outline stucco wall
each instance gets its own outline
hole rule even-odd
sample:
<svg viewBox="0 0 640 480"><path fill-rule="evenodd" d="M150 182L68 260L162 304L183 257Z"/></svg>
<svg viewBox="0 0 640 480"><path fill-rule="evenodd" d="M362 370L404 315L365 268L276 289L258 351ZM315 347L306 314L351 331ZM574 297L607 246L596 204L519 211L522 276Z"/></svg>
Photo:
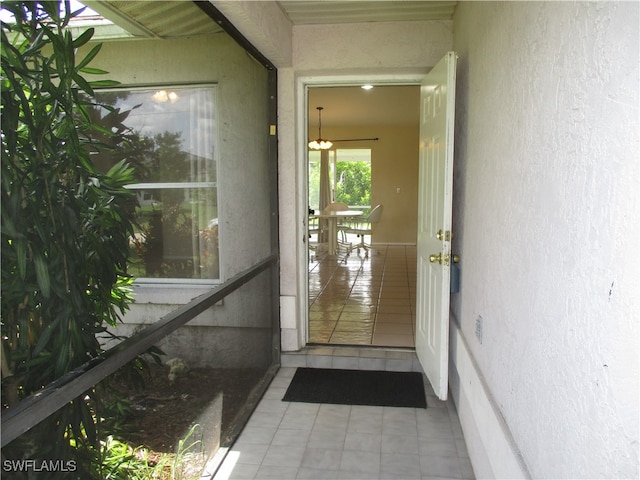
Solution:
<svg viewBox="0 0 640 480"><path fill-rule="evenodd" d="M217 137L218 179L221 273L224 281L270 255L270 193L267 148L267 72L225 33L186 38L105 42L94 64L108 71L110 77L128 86L170 84L213 83L217 84L216 95ZM271 310L268 306L270 286L263 274L212 308L172 335L164 344L168 356L179 355L196 364L222 366L244 362L242 366L268 365L271 360ZM140 324L151 323L195 297L209 290L210 286L180 284L152 285L142 283L135 287L136 303L125 317L128 334ZM203 326L217 326L213 329L196 328ZM244 355L248 349L253 355Z"/></svg>
<svg viewBox="0 0 640 480"><path fill-rule="evenodd" d="M452 21L417 21L399 23L393 22L324 25L297 25L293 27L293 67L297 72L340 71L352 71L358 69L400 69L414 67L432 67L451 46Z"/></svg>
<svg viewBox="0 0 640 480"><path fill-rule="evenodd" d="M487 393L505 422L532 478L638 478L638 349L640 246L638 111L638 3L528 2L465 2L458 5L455 17L454 49L459 53L454 191L454 250L461 255L461 293L452 296L452 309ZM484 465L478 476L496 475L490 466ZM486 447L491 445L490 432L480 432ZM482 322L482 340L476 337L477 322ZM476 428L472 418L464 420L463 427Z"/></svg>

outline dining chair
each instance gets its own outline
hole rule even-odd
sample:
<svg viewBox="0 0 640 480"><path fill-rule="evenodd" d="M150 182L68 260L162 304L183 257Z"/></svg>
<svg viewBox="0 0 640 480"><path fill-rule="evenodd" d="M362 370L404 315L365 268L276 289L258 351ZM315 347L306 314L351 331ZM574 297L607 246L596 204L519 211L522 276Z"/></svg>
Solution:
<svg viewBox="0 0 640 480"><path fill-rule="evenodd" d="M365 235L371 236L376 225L380 220L383 210L383 205L379 204L373 208L367 217L356 219L343 227L342 231L346 237L347 234L355 234L360 238L360 242L354 246L356 247L359 255L362 248L365 252L365 258L368 258L368 251L372 245L365 243Z"/></svg>
<svg viewBox="0 0 640 480"><path fill-rule="evenodd" d="M310 210L308 220L308 247L309 251L314 253L316 258L319 253L327 244L320 241L321 230L318 217L314 215L312 210ZM309 261L313 261L315 256L311 255L309 257ZM313 238L315 235L315 241Z"/></svg>

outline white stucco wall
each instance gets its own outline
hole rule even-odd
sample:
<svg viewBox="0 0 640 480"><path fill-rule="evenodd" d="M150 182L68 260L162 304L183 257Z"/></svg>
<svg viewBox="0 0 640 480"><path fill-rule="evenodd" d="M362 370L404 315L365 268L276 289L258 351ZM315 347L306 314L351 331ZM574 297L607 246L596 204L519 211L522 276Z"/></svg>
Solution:
<svg viewBox="0 0 640 480"><path fill-rule="evenodd" d="M638 349L640 246L638 98L638 3L528 2L465 2L456 7L454 48L459 54L456 159L454 187L454 248L461 257L461 293L452 296L454 313L479 376L487 383L475 387L492 400L533 478L638 478ZM500 458L474 463L477 475L490 477L500 471ZM463 412L463 427L476 428L478 422ZM469 450L491 449L491 438L481 431L483 448ZM476 336L476 320L483 318L482 342ZM460 378L463 390L468 379ZM472 389L468 401L474 403Z"/></svg>
<svg viewBox="0 0 640 480"><path fill-rule="evenodd" d="M211 2L225 17L229 19L242 35L255 46L259 46L260 52L280 69L291 66L292 56L292 23L283 13L280 7L274 1L228 0L215 0Z"/></svg>
<svg viewBox="0 0 640 480"><path fill-rule="evenodd" d="M296 25L293 29L293 68L298 72L306 74L314 73L319 74L330 72L336 73L363 70L374 72L400 70L407 68L430 68L451 48L452 32L452 21L415 21L413 22L392 22L322 25Z"/></svg>

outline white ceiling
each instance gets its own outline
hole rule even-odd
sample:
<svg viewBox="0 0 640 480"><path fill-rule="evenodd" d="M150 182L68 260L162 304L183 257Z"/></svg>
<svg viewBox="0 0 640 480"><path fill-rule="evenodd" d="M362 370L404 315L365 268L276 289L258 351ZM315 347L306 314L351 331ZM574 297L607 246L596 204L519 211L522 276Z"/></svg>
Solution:
<svg viewBox="0 0 640 480"><path fill-rule="evenodd" d="M310 88L308 97L309 115L309 127L315 130L318 125L318 114L317 107L323 107L322 114L322 122L323 128L328 127L384 125L404 125L417 124L419 120L419 86L386 86L376 86L371 90L363 90L360 86L346 87L324 87Z"/></svg>
<svg viewBox="0 0 640 480"><path fill-rule="evenodd" d="M96 0L84 0L82 3L136 37L165 38L214 33L222 31L221 27L216 23L193 2L182 1L132 0L112 0L108 1Z"/></svg>
<svg viewBox="0 0 640 480"><path fill-rule="evenodd" d="M348 1L320 0L287 1L283 0L276 2L294 25L404 21L445 20L452 19L457 1L452 1L387 0L371 1L364 0ZM162 38L216 32L221 28L207 16L194 2L180 1L136 0L84 0L84 4L136 36L158 37Z"/></svg>
<svg viewBox="0 0 640 480"><path fill-rule="evenodd" d="M299 25L308 24L324 24L347 23L400 21L445 20L452 19L457 1L427 1L409 0L387 1L336 1L330 0L312 1L308 0L296 1L288 1L282 0L277 2L293 24Z"/></svg>

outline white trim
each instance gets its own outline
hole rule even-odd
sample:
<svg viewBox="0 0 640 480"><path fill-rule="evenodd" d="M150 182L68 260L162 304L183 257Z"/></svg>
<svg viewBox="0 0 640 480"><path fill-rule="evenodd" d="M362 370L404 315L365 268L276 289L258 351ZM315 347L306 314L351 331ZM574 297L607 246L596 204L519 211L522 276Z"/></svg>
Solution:
<svg viewBox="0 0 640 480"><path fill-rule="evenodd" d="M296 326L299 348L304 347L308 342L308 314L309 310L308 301L308 264L309 260L308 253L308 244L306 223L308 219L308 180L307 151L308 123L307 113L308 109L307 102L307 85L298 78L296 82L294 97L296 106L296 122L295 137L296 159L298 157L296 187L297 209L296 228L298 241L304 240L302 248L298 249L298 254L296 270L299 274L297 275L298 285L297 290L300 294L300 299L297 303L298 313Z"/></svg>
<svg viewBox="0 0 640 480"><path fill-rule="evenodd" d="M430 68L421 68L409 69L383 74L373 71L366 71L342 73L326 72L325 74L301 75L296 78L294 95L295 103L295 149L297 161L296 169L297 173L296 178L296 235L299 243L306 237L306 223L308 214L307 159L308 117L307 91L309 87L326 86L358 86L364 83L391 85L420 85L424 76ZM300 299L297 305L297 330L300 349L308 343L308 245L305 241L297 251L297 290Z"/></svg>
<svg viewBox="0 0 640 480"><path fill-rule="evenodd" d="M450 320L449 345L449 378L450 390L458 413L467 447L476 478L490 478L529 479L531 476L509 428L498 407L485 380L472 355L457 323L452 315Z"/></svg>
<svg viewBox="0 0 640 480"><path fill-rule="evenodd" d="M124 188L138 192L145 190L174 189L178 190L193 189L215 189L216 204L218 221L223 218L224 210L223 202L220 201L224 190L224 181L218 186L218 180L220 176L220 162L219 153L221 144L220 139L219 86L218 82L178 83L169 82L160 84L149 83L130 85L121 85L114 87L96 89L96 93L131 92L144 92L160 89L192 91L197 90L203 90L212 96L214 119L213 129L211 133L212 161L214 166L216 181L210 181L200 182L196 181L174 182L145 182L126 184ZM224 249L218 247L218 278L144 277L136 277L134 283L136 287L150 287L167 286L179 289L183 286L188 287L202 287L211 288L225 281Z"/></svg>

